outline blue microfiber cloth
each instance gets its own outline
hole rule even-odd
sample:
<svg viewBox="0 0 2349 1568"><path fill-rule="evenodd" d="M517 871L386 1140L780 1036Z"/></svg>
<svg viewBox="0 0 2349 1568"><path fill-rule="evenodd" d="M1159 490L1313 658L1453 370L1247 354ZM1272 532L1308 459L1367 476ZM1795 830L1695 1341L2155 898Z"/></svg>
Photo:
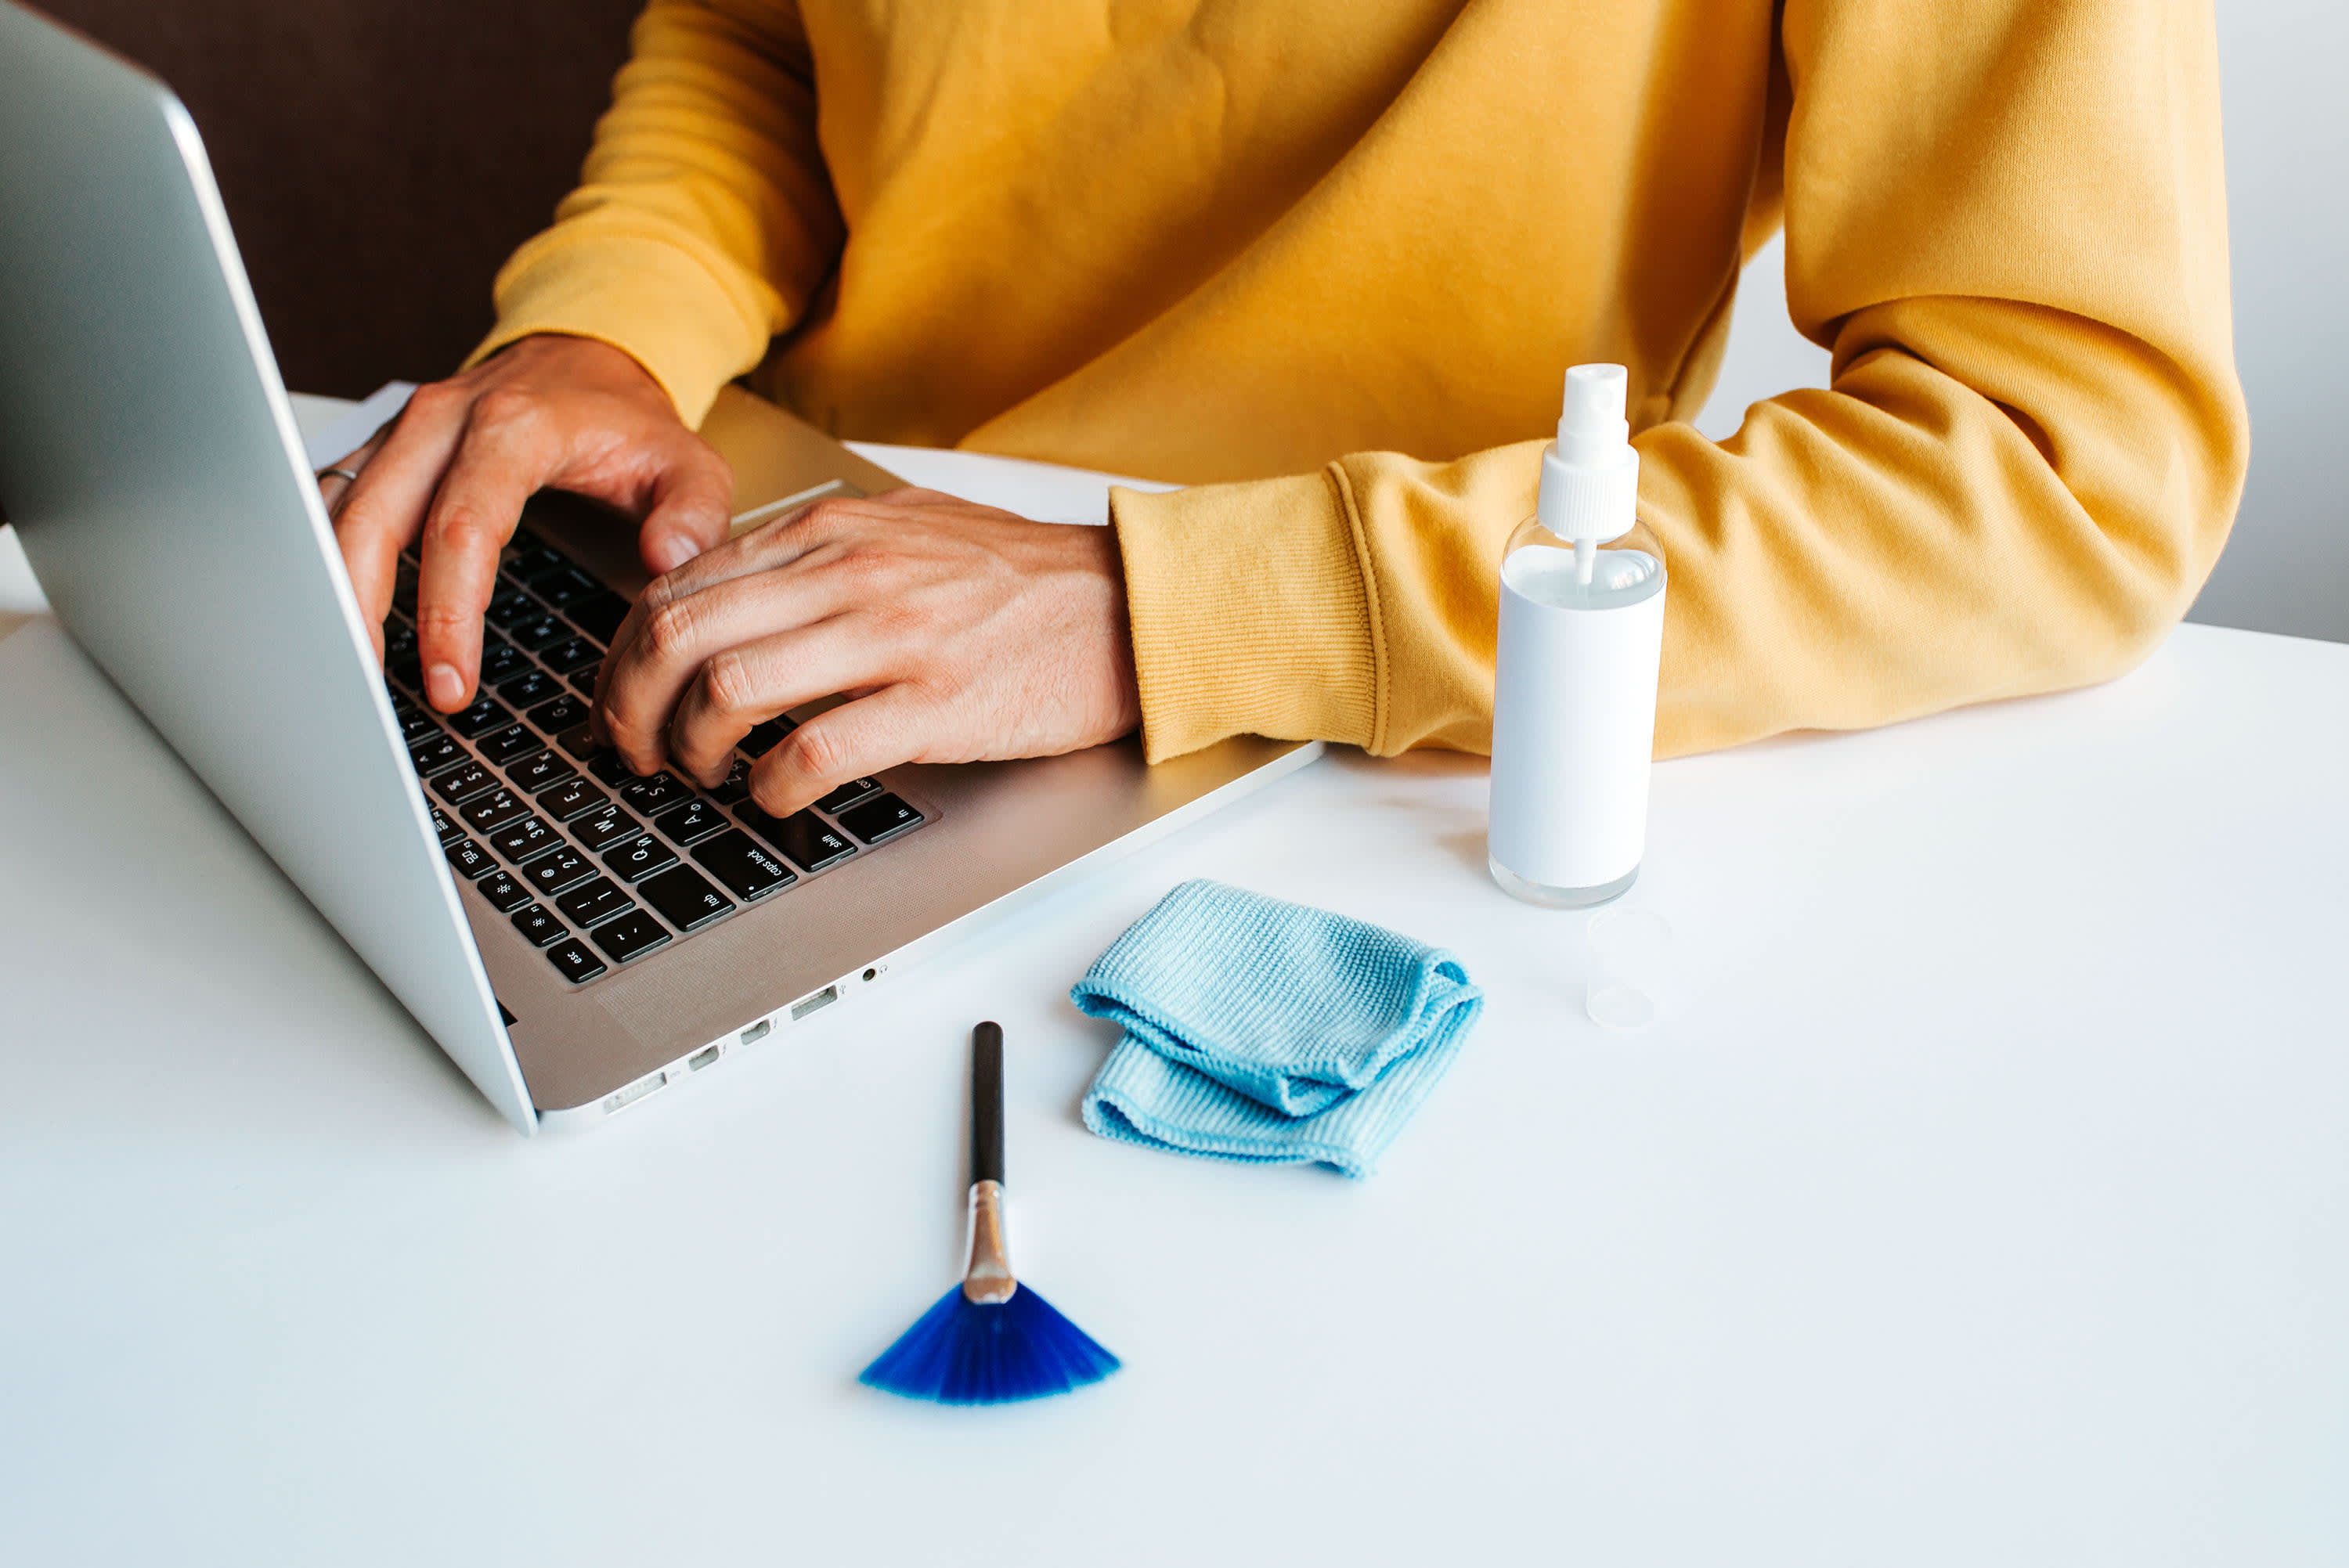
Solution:
<svg viewBox="0 0 2349 1568"><path fill-rule="evenodd" d="M1085 1124L1104 1138L1249 1163L1327 1163L1350 1177L1364 1178L1450 1064L1482 1006L1482 994L1452 954L1373 925L1201 879L1178 885L1102 954L1071 995L1081 1011L1117 1021L1125 1031L1084 1097Z"/></svg>

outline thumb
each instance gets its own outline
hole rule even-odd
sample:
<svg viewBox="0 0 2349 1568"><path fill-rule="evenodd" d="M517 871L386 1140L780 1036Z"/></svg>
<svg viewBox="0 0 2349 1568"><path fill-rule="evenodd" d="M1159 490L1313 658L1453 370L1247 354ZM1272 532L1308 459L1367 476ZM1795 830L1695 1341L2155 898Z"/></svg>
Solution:
<svg viewBox="0 0 2349 1568"><path fill-rule="evenodd" d="M699 450L667 467L655 482L649 507L640 529L639 548L646 567L656 574L665 573L728 540L733 489L731 472L722 458L704 446Z"/></svg>

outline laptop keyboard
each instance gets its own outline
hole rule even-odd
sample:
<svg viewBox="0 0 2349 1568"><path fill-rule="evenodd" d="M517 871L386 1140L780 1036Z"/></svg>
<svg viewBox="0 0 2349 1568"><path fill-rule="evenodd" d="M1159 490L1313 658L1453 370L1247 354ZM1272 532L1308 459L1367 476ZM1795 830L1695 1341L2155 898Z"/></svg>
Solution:
<svg viewBox="0 0 2349 1568"><path fill-rule="evenodd" d="M812 808L779 820L749 799L748 768L796 727L788 717L766 721L745 736L727 779L707 791L672 772L637 778L613 750L595 745L585 721L605 650L629 605L543 538L523 531L505 553L487 620L478 701L456 715L438 715L423 704L414 615L417 558L405 552L386 634L386 684L449 863L573 985L583 985L897 839L926 823L925 814L870 778L837 788Z"/></svg>

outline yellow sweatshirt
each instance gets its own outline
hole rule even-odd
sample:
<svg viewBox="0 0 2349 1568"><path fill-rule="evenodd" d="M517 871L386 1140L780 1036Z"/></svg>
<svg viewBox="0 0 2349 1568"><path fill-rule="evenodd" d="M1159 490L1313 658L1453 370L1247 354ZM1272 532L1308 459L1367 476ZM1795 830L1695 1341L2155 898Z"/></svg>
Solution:
<svg viewBox="0 0 2349 1568"><path fill-rule="evenodd" d="M633 354L694 423L736 376L838 435L1005 453L1191 483L1166 496L1115 492L1150 755L1161 758L1241 731L1402 748L1488 746L1499 550L1531 505L1566 365L1604 359L1629 366L1643 520L1671 571L1656 750L1669 756L1802 727L1850 728L2108 677L2142 658L2183 613L2222 547L2241 486L2248 434L2232 365L2213 19L2197 0L652 0L576 191L498 278L499 325L481 354L537 331L594 336ZM1833 354L1833 386L1762 402L1718 445L1690 426L1715 377L1741 261L1784 222L1793 322Z"/></svg>

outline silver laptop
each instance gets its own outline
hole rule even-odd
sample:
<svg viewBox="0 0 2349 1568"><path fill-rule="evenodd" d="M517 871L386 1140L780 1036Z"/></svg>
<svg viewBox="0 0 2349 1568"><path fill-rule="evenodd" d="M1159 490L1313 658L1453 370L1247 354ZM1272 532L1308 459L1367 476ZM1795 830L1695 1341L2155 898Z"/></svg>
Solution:
<svg viewBox="0 0 2349 1568"><path fill-rule="evenodd" d="M799 1027L825 1026L931 946L958 937L1086 865L1124 853L1316 757L1319 746L1240 739L1153 769L1130 741L1051 759L891 769L783 820L759 812L735 779L708 792L671 774L640 780L593 747L581 723L601 647L643 579L627 528L566 497L541 496L507 553L485 654L481 702L460 717L430 714L418 697L406 616L395 609L377 667L193 123L160 82L41 16L0 0L0 501L63 624L484 1094L521 1130L591 1124ZM872 491L892 478L773 408L735 393L708 428L750 482L745 511L832 490ZM744 761L789 730L781 715L746 741Z"/></svg>

